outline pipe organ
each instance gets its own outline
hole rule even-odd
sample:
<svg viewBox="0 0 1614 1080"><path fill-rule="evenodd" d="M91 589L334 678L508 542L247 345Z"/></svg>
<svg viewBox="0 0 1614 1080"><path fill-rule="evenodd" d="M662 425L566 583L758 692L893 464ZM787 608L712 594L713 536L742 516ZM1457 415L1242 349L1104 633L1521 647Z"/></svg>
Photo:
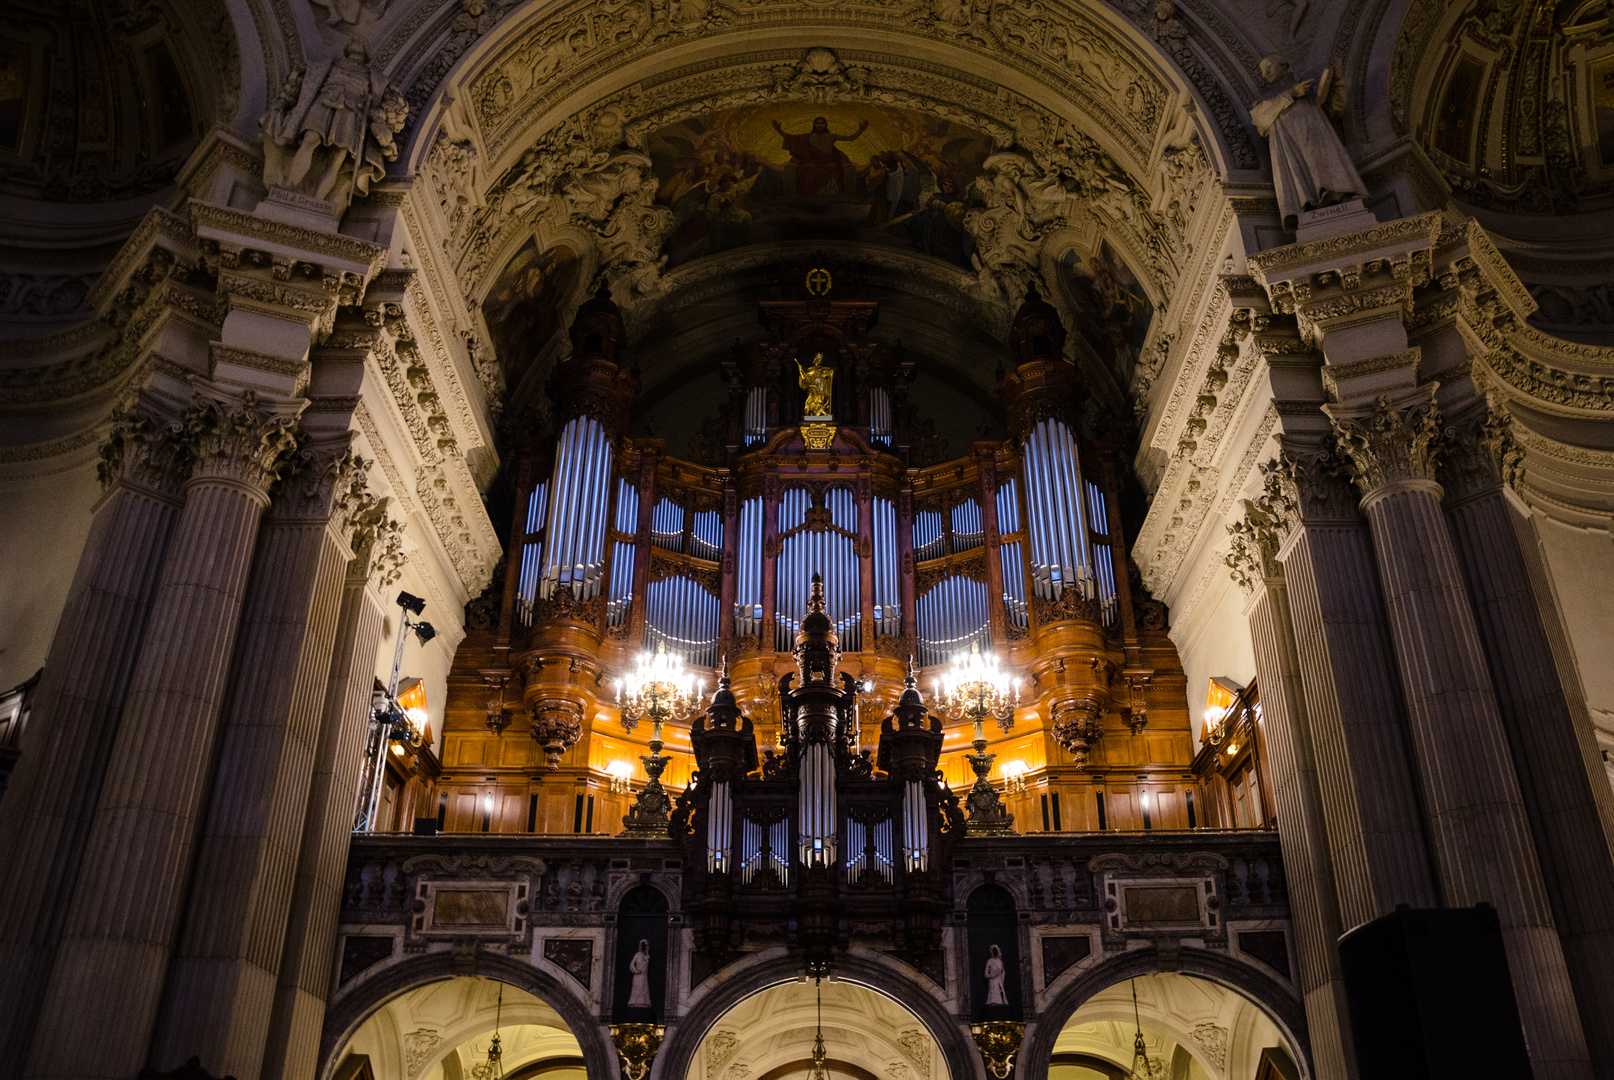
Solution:
<svg viewBox="0 0 1614 1080"><path fill-rule="evenodd" d="M1064 333L1052 308L1032 293L1010 329L1012 362L996 383L1010 438L972 443L964 456L932 466L909 464L911 359L869 340L879 304L859 299L767 300L759 305L768 339L722 364L728 400L726 449L720 464L698 464L669 455L660 441L625 434L638 387L617 353L624 335L615 306L603 294L582 305L572 330L573 353L550 378L554 435L522 445L503 609L492 644L456 676L488 687L487 729L501 736L512 709L527 713L553 744L558 708L578 718L567 767L623 809L633 786L605 780L630 768L644 737L613 731L614 705L601 687L641 651L662 647L700 669L730 664L732 695L766 733L757 769L792 783L765 806L742 797L743 775L713 789L699 831L707 846L698 863L747 887L795 888L802 870L816 867L890 885L935 868L938 820L935 765L906 779L885 803L847 818L847 784L875 776L851 697L820 710L812 727L773 682L817 619L832 638L839 669L876 685L872 701L891 708L909 661L928 669L977 644L1036 682L1022 713L1044 742L1011 735L1029 769L1087 762L1107 716L1134 733L1146 726L1163 635L1163 608L1144 641L1118 515L1116 449L1084 440L1077 425L1083 395L1079 370L1061 357ZM821 354L834 373L833 417L801 419L794 359ZM533 793L528 828L576 821L568 795ZM667 781L674 790L688 782L690 758L669 724ZM1058 828L1058 795L1052 810L1020 809L1022 827ZM962 748L941 759L951 782L965 779ZM1111 795L1107 816L1128 821L1118 796ZM614 821L615 808L588 820ZM1080 820L1068 801L1063 820Z"/></svg>

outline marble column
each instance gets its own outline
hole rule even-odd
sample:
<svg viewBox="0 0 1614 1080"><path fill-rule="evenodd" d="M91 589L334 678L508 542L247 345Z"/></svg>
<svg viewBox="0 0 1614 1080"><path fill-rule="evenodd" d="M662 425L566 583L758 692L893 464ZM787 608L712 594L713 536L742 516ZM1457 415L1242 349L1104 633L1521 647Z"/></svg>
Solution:
<svg viewBox="0 0 1614 1080"><path fill-rule="evenodd" d="M347 431L316 437L292 456L259 534L220 729L217 761L183 926L169 974L149 1061L160 1070L173 1069L195 1055L220 1075L258 1076L263 1055L312 776L346 568L352 557L347 538L348 519L365 501L364 463L350 452Z"/></svg>
<svg viewBox="0 0 1614 1080"><path fill-rule="evenodd" d="M383 604L380 592L397 577L396 560L381 549L396 532L385 529L385 509L371 507L357 515L353 545L360 553L349 565L323 707L315 769L309 795L274 1003L269 1017L267 1044L260 1080L314 1080L326 1002L330 992L338 938L336 931L363 765L376 658L382 646Z"/></svg>
<svg viewBox="0 0 1614 1080"><path fill-rule="evenodd" d="M144 1067L194 855L199 820L213 762L216 731L256 539L270 488L291 448L302 399L276 399L274 406L200 382L184 423L195 459L130 684L55 962L47 985L24 1077L125 1080Z"/></svg>
<svg viewBox="0 0 1614 1080"><path fill-rule="evenodd" d="M1268 468L1263 506L1277 521L1282 564L1342 923L1345 930L1393 911L1396 906L1434 907L1436 896L1408 754L1403 714L1368 535L1338 461L1330 454L1298 445L1287 448L1284 462Z"/></svg>
<svg viewBox="0 0 1614 1080"><path fill-rule="evenodd" d="M1609 846L1614 800L1588 719L1577 720L1559 673L1518 533L1531 530L1527 518L1504 484L1504 473L1522 468L1522 453L1513 442L1508 422L1482 406L1448 430L1441 480L1446 490L1445 510L1494 688L1595 1073L1599 1078L1614 1078L1614 853Z"/></svg>
<svg viewBox="0 0 1614 1080"><path fill-rule="evenodd" d="M1357 1075L1343 973L1336 942L1343 930L1296 645L1283 569L1276 559L1277 541L1271 516L1249 503L1243 520L1230 527L1234 545L1227 562L1248 597L1245 611L1251 634L1262 710L1261 734L1264 738L1295 935L1299 974L1315 1074L1318 1080L1349 1080Z"/></svg>
<svg viewBox="0 0 1614 1080"><path fill-rule="evenodd" d="M1341 453L1349 457L1372 532L1381 587L1393 637L1441 896L1449 907L1490 903L1498 912L1525 1035L1535 1072L1542 1077L1591 1078L1587 1049L1484 652L1441 504L1443 489L1434 479L1436 442L1441 430L1431 384L1377 399L1369 411L1330 406Z"/></svg>
<svg viewBox="0 0 1614 1080"><path fill-rule="evenodd" d="M154 401L142 401L115 420L100 472L106 491L95 513L40 681L18 763L0 809L0 932L0 1074L9 1077L20 1073L39 1004L39 989L48 977L114 739L118 719L171 534L182 504L180 489L186 464L181 429Z"/></svg>

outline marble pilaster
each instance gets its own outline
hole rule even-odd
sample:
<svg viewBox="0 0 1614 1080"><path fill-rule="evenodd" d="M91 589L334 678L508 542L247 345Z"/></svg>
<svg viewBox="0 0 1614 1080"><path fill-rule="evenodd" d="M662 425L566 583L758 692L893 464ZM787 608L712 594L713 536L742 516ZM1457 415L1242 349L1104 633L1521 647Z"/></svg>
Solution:
<svg viewBox="0 0 1614 1080"><path fill-rule="evenodd" d="M1525 1034L1538 1075L1591 1078L1587 1049L1483 649L1441 503L1443 491L1434 478L1439 416L1428 385L1377 398L1370 409L1330 407L1341 453L1349 459L1372 532L1381 589L1393 637L1441 898L1450 907L1489 903L1498 911Z"/></svg>
<svg viewBox="0 0 1614 1080"><path fill-rule="evenodd" d="M48 977L116 733L118 719L182 498L180 492L186 461L181 427L152 401L143 401L116 419L103 455L102 478L107 490L98 506L44 668L19 762L0 810L0 922L0 1058L0 1076L19 1073L39 1002L38 989Z"/></svg>
<svg viewBox="0 0 1614 1080"><path fill-rule="evenodd" d="M1306 1011L1314 1069L1319 1080L1345 1080L1357 1076L1343 973L1336 942L1343 930L1300 669L1283 569L1276 559L1277 541L1271 516L1249 503L1244 519L1230 527L1234 546L1227 562L1247 595L1245 612L1251 633L1263 718L1261 726L1272 784L1295 933L1300 987Z"/></svg>
<svg viewBox="0 0 1614 1080"><path fill-rule="evenodd" d="M1482 406L1448 429L1441 479L1447 492L1444 507L1490 672L1592 1062L1598 1077L1614 1077L1614 853L1610 847L1610 826L1614 821L1614 800L1589 721L1578 721L1558 674L1550 641L1534 592L1519 533L1531 526L1510 495L1504 480L1524 465L1507 420Z"/></svg>
<svg viewBox="0 0 1614 1080"><path fill-rule="evenodd" d="M173 531L90 828L82 868L67 910L63 935L48 981L24 1076L125 1080L144 1067L161 993L178 927L212 763L217 725L259 526L272 486L291 448L301 398L261 402L250 390L237 396L199 381L184 424L195 462L185 488L185 504ZM91 1018L97 1024L93 1038L84 1037Z"/></svg>
<svg viewBox="0 0 1614 1080"><path fill-rule="evenodd" d="M1329 452L1292 443L1281 463L1268 467L1263 507L1276 520L1290 615L1343 926L1354 926L1392 911L1396 905L1433 906L1437 898L1408 756L1405 723L1381 601L1376 591L1372 546L1337 459Z"/></svg>
<svg viewBox="0 0 1614 1080"><path fill-rule="evenodd" d="M316 757L274 999L268 1022L267 1048L260 1073L262 1080L314 1080L326 1001L331 989L338 914L363 767L375 659L381 644L384 605L376 587L385 588L397 575L396 565L380 555L390 534L384 507L372 505L356 516L353 546L360 552L349 565L323 704Z"/></svg>
<svg viewBox="0 0 1614 1080"><path fill-rule="evenodd" d="M170 972L150 1059L158 1069L174 1068L195 1055L223 1075L257 1076L264 1049L312 775L346 567L352 556L347 544L347 519L365 503L364 464L349 451L346 431L311 442L293 455L262 528L256 548L229 691L222 717L217 764L184 925Z"/></svg>

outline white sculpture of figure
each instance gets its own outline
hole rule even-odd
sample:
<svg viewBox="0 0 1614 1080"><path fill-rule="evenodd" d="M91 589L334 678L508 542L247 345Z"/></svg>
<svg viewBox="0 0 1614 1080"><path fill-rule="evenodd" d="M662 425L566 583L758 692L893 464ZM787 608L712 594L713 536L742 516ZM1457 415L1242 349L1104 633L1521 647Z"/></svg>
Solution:
<svg viewBox="0 0 1614 1080"><path fill-rule="evenodd" d="M292 75L261 121L265 158L265 181L272 187L283 187L327 202L338 215L345 211L354 194L367 195L370 184L385 177L386 162L395 160L399 151L393 137L403 129L409 108L399 92L368 67L369 56L362 42L351 40L340 58L317 66L304 76Z"/></svg>
<svg viewBox="0 0 1614 1080"><path fill-rule="evenodd" d="M641 939L637 952L630 961L629 967L632 977L628 1008L653 1008L649 984L650 950L648 940Z"/></svg>
<svg viewBox="0 0 1614 1080"><path fill-rule="evenodd" d="M985 1005L990 1006L1008 1006L1005 990L1005 968L999 946L991 945L990 954L985 966L985 976L987 985Z"/></svg>
<svg viewBox="0 0 1614 1080"><path fill-rule="evenodd" d="M1344 87L1330 69L1318 80L1299 80L1251 107L1251 117L1261 135L1269 140L1274 184L1285 229L1293 229L1301 213L1367 194L1367 189L1324 110L1324 106L1334 109L1343 103L1336 100ZM1280 56L1272 55L1261 60L1260 71L1267 83L1277 84L1290 77L1289 65ZM1314 84L1319 92L1312 97Z"/></svg>

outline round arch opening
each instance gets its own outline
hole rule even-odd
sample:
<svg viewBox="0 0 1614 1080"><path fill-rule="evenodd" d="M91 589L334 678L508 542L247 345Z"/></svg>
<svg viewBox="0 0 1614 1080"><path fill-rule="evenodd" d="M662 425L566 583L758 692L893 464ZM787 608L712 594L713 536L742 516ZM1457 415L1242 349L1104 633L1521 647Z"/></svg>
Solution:
<svg viewBox="0 0 1614 1080"><path fill-rule="evenodd" d="M552 1007L522 988L488 978L465 976L431 982L403 992L374 1010L354 1031L336 1057L335 1080L481 1080L489 1075L488 1054L495 1032L499 1036L502 1080L588 1080L580 1043L564 1019Z"/></svg>
<svg viewBox="0 0 1614 1080"><path fill-rule="evenodd" d="M1258 1004L1239 992L1211 979L1178 973L1148 973L1114 983L1088 998L1068 1019L1057 1035L1047 1073L1048 1080L1123 1080L1132 1075L1136 1032L1141 1028L1146 1053L1160 1080L1219 1080L1223 1077L1257 1077L1263 1080L1301 1080L1300 1056L1277 1024Z"/></svg>
<svg viewBox="0 0 1614 1080"><path fill-rule="evenodd" d="M817 1019L818 992L822 991L822 1023L829 1075L838 1080L954 1080L936 1038L915 1013L887 994L855 982L826 980L821 983L794 981L776 984L751 994L727 1010L706 1032L680 1080L739 1080L778 1080L805 1075L809 1069Z"/></svg>

